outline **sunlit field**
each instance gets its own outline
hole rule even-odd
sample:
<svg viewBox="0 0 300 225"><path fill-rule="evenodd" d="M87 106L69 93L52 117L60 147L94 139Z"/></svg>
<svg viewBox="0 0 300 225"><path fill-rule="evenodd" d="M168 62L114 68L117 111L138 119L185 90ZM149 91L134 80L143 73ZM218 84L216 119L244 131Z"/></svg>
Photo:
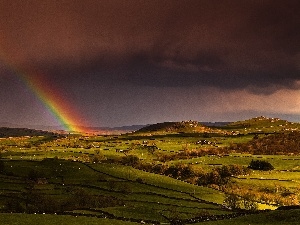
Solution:
<svg viewBox="0 0 300 225"><path fill-rule="evenodd" d="M298 206L300 194L299 183L300 168L299 141L295 143L295 133L270 132L238 133L237 129L231 130L230 126L222 128L201 128L201 132L189 129L186 133L182 127L179 133L156 130L153 134L149 130L119 135L94 135L84 136L77 134L58 135L5 137L0 140L1 149L0 202L1 218L5 219L6 224L23 224L36 223L45 218L51 218L52 224L130 224L139 223L162 224L186 224L204 221L215 221L208 224L228 224L229 220L241 225L240 221L247 221L254 225L258 217L261 223L271 215L283 216L277 208ZM269 167L258 169L250 166L256 162ZM286 151L280 138L281 137L290 152L281 154L276 151ZM267 145L276 154L264 154ZM292 218L288 218L286 224L293 224ZM251 151L258 152L261 148L261 154L252 154ZM251 126L260 127L257 122ZM276 210L273 212L266 212L266 210ZM291 150L290 145L296 147ZM249 215L255 213L260 215Z"/></svg>

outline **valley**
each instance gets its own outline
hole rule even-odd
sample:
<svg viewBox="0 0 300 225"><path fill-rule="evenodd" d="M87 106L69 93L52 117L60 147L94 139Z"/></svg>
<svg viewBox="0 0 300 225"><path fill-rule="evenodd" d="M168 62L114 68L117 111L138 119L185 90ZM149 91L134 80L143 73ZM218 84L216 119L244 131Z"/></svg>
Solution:
<svg viewBox="0 0 300 225"><path fill-rule="evenodd" d="M215 126L204 125L196 121L169 122L149 125L133 132L118 134L90 134L43 132L28 129L16 130L1 128L0 148L1 152L0 169L0 221L5 220L7 225L14 224L28 224L33 223L46 224L45 219L52 224L200 224L256 224L296 224L300 217L299 205L300 197L300 124L275 118L257 117L248 120L222 124ZM275 222L267 218L277 218Z"/></svg>

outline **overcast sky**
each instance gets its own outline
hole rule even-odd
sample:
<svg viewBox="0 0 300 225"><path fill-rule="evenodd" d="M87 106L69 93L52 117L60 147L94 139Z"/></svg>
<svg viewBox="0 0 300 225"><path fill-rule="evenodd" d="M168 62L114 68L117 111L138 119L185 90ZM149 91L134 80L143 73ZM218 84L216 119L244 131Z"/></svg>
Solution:
<svg viewBox="0 0 300 225"><path fill-rule="evenodd" d="M58 123L36 96L17 75L28 68L35 68L56 88L81 116L86 124L101 126L116 126L136 124L146 124L167 121L195 120L200 121L227 121L240 120L262 115L281 118L300 122L300 0L194 0L58 0L0 0L0 122L11 122L21 124L33 124L54 125Z"/></svg>

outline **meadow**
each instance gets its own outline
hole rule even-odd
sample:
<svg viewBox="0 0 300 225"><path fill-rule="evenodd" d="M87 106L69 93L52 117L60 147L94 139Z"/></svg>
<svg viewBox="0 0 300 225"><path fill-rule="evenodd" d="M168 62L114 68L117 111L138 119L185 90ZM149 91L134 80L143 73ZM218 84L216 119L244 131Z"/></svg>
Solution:
<svg viewBox="0 0 300 225"><path fill-rule="evenodd" d="M230 124L224 127L205 127L196 122L169 123L150 126L137 132L118 135L47 134L31 136L20 135L0 138L1 155L0 169L0 220L8 224L30 224L34 223L45 224L50 221L54 224L135 224L139 223L158 224L196 224L206 220L205 224L278 224L296 224L299 210L279 210L283 207L294 207L299 205L300 193L300 157L297 153L299 144L293 135L289 140L287 134L298 131L299 124L280 120L261 117ZM260 148L265 150L265 143L271 146L272 135L280 135L275 139L286 146L296 146L287 154L266 154L250 154L249 149L258 152ZM274 169L268 170L249 169L248 167L253 161L270 163ZM285 217L283 212L293 215ZM241 149L248 149L244 153Z"/></svg>

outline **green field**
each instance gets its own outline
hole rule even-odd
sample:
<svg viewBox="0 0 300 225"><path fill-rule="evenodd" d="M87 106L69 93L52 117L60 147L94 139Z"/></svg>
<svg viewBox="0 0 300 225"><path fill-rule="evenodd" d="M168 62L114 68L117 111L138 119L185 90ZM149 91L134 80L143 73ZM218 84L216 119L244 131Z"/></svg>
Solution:
<svg viewBox="0 0 300 225"><path fill-rule="evenodd" d="M279 211L280 210L276 211L258 214L253 215L249 215L241 217L228 220L210 221L208 221L204 223L194 223L197 225L203 224L208 225L250 225L248 224L255 225L262 225L260 224L267 225L294 225L299 224L300 215L300 211L298 210L285 210Z"/></svg>
<svg viewBox="0 0 300 225"><path fill-rule="evenodd" d="M63 215L45 215L23 214L18 214L14 213L16 214L0 214L0 218L1 224L6 225L29 225L33 224L50 225L56 224L63 225L67 225L71 224L76 225L133 225L138 223L109 219L103 219L81 216L76 216L78 217L73 216Z"/></svg>
<svg viewBox="0 0 300 225"><path fill-rule="evenodd" d="M206 220L205 224L278 224L296 224L299 210L284 211L278 210L251 215L247 215L265 209L275 209L281 206L292 206L299 205L300 195L300 143L300 135L294 130L299 128L299 124L275 119L267 119L260 117L251 120L243 121L216 128L206 128L199 124L188 122L159 124L138 132L120 135L90 136L72 135L38 136L22 136L1 138L0 181L0 220L8 224L95 224L136 224L142 221L151 224L175 224L175 219L185 225L197 220ZM270 163L274 169L265 171L246 168L254 161ZM277 154L265 154L266 150L275 152ZM259 153L261 148L263 154L251 154L250 151ZM284 213L293 215L285 218Z"/></svg>

